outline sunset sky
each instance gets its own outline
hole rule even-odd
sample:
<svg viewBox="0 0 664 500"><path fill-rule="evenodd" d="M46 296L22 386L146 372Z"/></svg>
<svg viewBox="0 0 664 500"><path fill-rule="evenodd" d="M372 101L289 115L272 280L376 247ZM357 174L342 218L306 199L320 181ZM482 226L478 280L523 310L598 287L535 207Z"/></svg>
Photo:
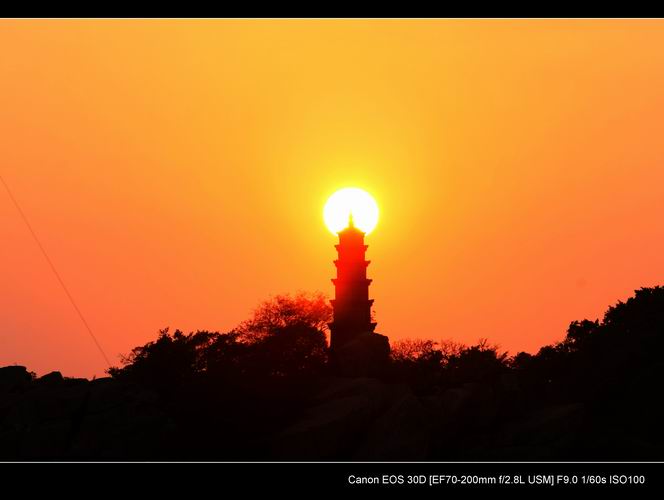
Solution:
<svg viewBox="0 0 664 500"><path fill-rule="evenodd" d="M0 175L5 179L107 354L118 365L118 355L155 338L159 328L231 330L269 295L311 289L331 295L335 238L322 223L324 201L339 188L355 185L373 194L380 208L380 222L367 238L377 331L395 340L405 338L450 339L470 343L484 337L515 354L562 339L571 320L600 317L609 304L628 298L637 287L663 284L664 272L664 20L0 20ZM40 374L57 369L70 376L103 376L103 360L4 189L0 185L0 366L19 363Z"/></svg>

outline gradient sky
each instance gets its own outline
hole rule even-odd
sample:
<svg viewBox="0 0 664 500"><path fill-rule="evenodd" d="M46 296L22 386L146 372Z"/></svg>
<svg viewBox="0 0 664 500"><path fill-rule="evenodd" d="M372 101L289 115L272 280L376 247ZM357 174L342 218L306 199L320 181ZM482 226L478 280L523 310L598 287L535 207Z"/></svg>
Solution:
<svg viewBox="0 0 664 500"><path fill-rule="evenodd" d="M322 204L338 187L357 186L372 192L382 210L379 225L367 239L377 330L393 339L416 337L474 342L483 336L513 353L561 340L571 320L600 317L608 305L627 298L637 287L661 284L664 267L664 20L1 20L0 31L0 174L6 180L108 355L117 364L119 354L155 338L159 328L229 330L247 317L257 303L273 294L316 289L331 295L335 238L322 223ZM103 375L105 364L6 193L0 185L0 365L21 364L40 374L57 369L70 376Z"/></svg>

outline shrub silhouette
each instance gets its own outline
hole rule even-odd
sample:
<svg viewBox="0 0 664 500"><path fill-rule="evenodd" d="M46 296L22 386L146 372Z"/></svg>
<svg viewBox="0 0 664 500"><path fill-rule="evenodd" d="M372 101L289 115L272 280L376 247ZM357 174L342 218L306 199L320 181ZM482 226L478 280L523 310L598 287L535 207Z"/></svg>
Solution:
<svg viewBox="0 0 664 500"><path fill-rule="evenodd" d="M457 353L450 356L447 361L446 368L448 375L449 385L456 385L471 382L488 382L492 381L501 374L507 371L508 367L508 358L507 353L499 353L497 345L489 345L487 339L481 339L476 345L462 349Z"/></svg>
<svg viewBox="0 0 664 500"><path fill-rule="evenodd" d="M507 353L499 353L497 346L489 345L486 339L480 339L476 345L468 346L449 340L439 343L432 340L412 340L408 339L395 342L392 347L392 369L390 379L394 381L407 382L419 394L428 393L445 388L472 382L482 382L490 380L509 369Z"/></svg>
<svg viewBox="0 0 664 500"><path fill-rule="evenodd" d="M393 381L399 381L407 383L418 393L425 393L439 385L445 360L445 355L439 343L432 340L406 339L391 343L391 357L392 363L389 378Z"/></svg>

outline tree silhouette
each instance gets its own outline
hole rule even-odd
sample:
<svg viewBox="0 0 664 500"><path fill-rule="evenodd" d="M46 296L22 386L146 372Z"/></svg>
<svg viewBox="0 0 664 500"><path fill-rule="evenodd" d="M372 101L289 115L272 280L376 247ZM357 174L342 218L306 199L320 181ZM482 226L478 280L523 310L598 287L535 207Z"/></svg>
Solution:
<svg viewBox="0 0 664 500"><path fill-rule="evenodd" d="M506 352L500 353L497 345L490 345L486 339L480 339L478 344L461 350L457 353L450 356L447 361L446 366L451 384L457 384L471 382L486 382L494 379L507 370L507 366L508 356Z"/></svg>
<svg viewBox="0 0 664 500"><path fill-rule="evenodd" d="M431 361L436 364L442 364L442 351L437 347L438 343L429 339L403 339L391 343L391 356L394 361L404 363L408 362L412 363L424 360Z"/></svg>
<svg viewBox="0 0 664 500"><path fill-rule="evenodd" d="M245 341L254 342L261 339L294 326L304 327L324 333L328 331L328 323L332 321L332 309L326 297L321 292L305 292L301 291L293 295L287 294L276 295L272 298L261 303L254 311L251 318L241 323L236 330Z"/></svg>
<svg viewBox="0 0 664 500"><path fill-rule="evenodd" d="M177 329L171 334L168 327L160 331L156 340L133 349L129 355L121 358L123 368L113 367L108 370L109 374L116 378L128 379L161 391L168 391L184 385L190 384L197 375L206 371L210 365L216 366L221 363L228 365L234 348L237 344L237 333L221 334L216 332L200 331L185 334Z"/></svg>
<svg viewBox="0 0 664 500"><path fill-rule="evenodd" d="M160 331L157 340L133 349L129 355L122 358L123 368L112 367L109 371L111 376L128 378L163 390L185 384L202 375L227 378L232 377L250 378L272 376L293 376L322 371L327 358L327 347L324 330L331 317L331 308L322 294L301 292L295 295L279 295L260 304L250 319L244 322L234 331L227 333L200 331L184 334L180 329L170 334L168 327Z"/></svg>

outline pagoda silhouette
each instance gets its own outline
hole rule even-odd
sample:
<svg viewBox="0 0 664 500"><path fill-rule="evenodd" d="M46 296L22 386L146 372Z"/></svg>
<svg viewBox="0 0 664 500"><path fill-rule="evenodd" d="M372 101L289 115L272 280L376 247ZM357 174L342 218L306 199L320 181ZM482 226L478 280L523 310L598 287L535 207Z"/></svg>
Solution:
<svg viewBox="0 0 664 500"><path fill-rule="evenodd" d="M330 363L341 375L358 376L367 376L380 374L388 360L390 351L388 337L375 333L377 323L373 321L371 310L374 300L369 298L369 286L373 280L367 278L367 268L371 261L365 259L365 253L368 247L364 242L365 233L355 226L351 211L347 227L338 232L339 242L335 247L338 253L338 259L334 261L338 274L332 281L335 287L335 297L331 302L333 309L333 321L328 325L331 333L330 342Z"/></svg>

